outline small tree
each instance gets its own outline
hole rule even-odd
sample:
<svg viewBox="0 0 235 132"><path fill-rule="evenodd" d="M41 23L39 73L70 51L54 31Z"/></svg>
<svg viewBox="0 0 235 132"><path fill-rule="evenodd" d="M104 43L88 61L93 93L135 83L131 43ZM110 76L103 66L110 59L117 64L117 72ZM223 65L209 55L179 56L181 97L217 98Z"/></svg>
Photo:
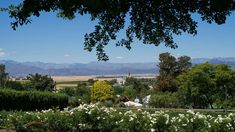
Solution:
<svg viewBox="0 0 235 132"><path fill-rule="evenodd" d="M6 83L8 79L8 73L5 72L5 66L6 65L0 64L0 87L5 87Z"/></svg>
<svg viewBox="0 0 235 132"><path fill-rule="evenodd" d="M27 79L30 80L30 87L37 90L42 90L42 91L46 90L49 91L53 91L55 88L55 83L53 79L47 75L41 75L37 73L35 75L29 74L31 75L27 76Z"/></svg>
<svg viewBox="0 0 235 132"><path fill-rule="evenodd" d="M107 83L108 82L102 81L99 81L95 82L91 90L91 97L92 101L104 101L110 99L112 99L113 95L113 91L112 86Z"/></svg>

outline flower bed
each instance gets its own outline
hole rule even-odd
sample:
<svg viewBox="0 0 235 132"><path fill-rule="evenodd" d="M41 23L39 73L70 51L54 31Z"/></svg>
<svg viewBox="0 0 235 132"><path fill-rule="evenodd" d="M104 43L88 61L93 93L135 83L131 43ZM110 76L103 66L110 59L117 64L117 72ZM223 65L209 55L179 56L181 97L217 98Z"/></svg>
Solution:
<svg viewBox="0 0 235 132"><path fill-rule="evenodd" d="M49 110L34 112L0 112L0 129L22 130L27 129L38 131L138 131L142 132L159 131L201 131L234 131L235 125L235 113L226 113L222 114L216 113L202 113L190 111L184 112L179 112L161 111L151 112L140 110L142 109L134 110L123 111L116 109L112 108L108 108L93 104L88 105L84 104L72 109L67 108L62 111L49 109Z"/></svg>

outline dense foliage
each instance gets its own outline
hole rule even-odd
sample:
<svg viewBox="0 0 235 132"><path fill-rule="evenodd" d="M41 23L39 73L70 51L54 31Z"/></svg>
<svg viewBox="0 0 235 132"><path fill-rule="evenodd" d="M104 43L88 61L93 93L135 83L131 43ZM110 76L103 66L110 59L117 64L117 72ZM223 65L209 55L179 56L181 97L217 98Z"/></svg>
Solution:
<svg viewBox="0 0 235 132"><path fill-rule="evenodd" d="M38 110L47 109L55 107L63 108L68 106L68 96L67 96L63 94L58 94L49 92L33 91L18 91L10 89L2 89L4 88L0 89L0 110L25 110L23 111Z"/></svg>
<svg viewBox="0 0 235 132"><path fill-rule="evenodd" d="M217 131L226 132L235 131L235 113L202 113L190 111L184 112L157 111L151 112L145 111L140 109L132 110L121 110L112 108L102 107L96 104L92 104L88 105L84 104L72 109L64 109L63 111L55 110L45 110L38 112L0 112L0 128L4 130L29 131L87 131L98 131L102 132L113 131L125 131L148 132L152 131L155 132L179 132L193 132L197 131L206 132L213 132Z"/></svg>
<svg viewBox="0 0 235 132"><path fill-rule="evenodd" d="M110 85L105 81L96 81L91 89L91 100L94 101L103 101L108 100L113 98L113 89L111 85Z"/></svg>
<svg viewBox="0 0 235 132"><path fill-rule="evenodd" d="M85 35L84 48L89 51L92 51L95 47L99 60L109 60L104 50L105 46L109 44L109 42L118 39L117 35L120 30L126 30L126 38L123 38L116 43L117 46L124 46L128 49L131 49L131 44L136 36L137 40L142 40L144 44L152 44L156 46L164 42L166 47L177 48L177 44L174 42L173 35L180 35L185 32L189 34L196 35L197 33L197 23L198 19L194 19L193 14L198 14L203 21L210 23L214 22L218 24L224 24L228 15L229 16L235 8L235 4L234 0L156 0L86 0L82 1L68 0L24 0L18 5L13 5L7 8L0 9L0 11L7 11L13 20L11 24L12 28L15 29L20 25L31 23L30 17L33 16L39 17L42 12L57 12L59 17L68 19L72 19L79 15L89 14L92 21L98 21L93 32Z"/></svg>
<svg viewBox="0 0 235 132"><path fill-rule="evenodd" d="M142 98L148 94L150 92L146 92L150 89L149 86L152 83L148 84L150 83L144 83L144 80L139 79L132 77L127 77L125 81L125 87L126 85L124 92L129 92L125 89L128 89L129 87L129 91L132 92L134 93L126 94L124 95L128 96L132 94L134 94L135 98L138 97L138 98ZM134 90L131 90L132 89Z"/></svg>
<svg viewBox="0 0 235 132"><path fill-rule="evenodd" d="M150 106L153 106L157 108L182 108L183 103L181 103L178 97L178 95L175 91L175 93L167 92L160 92L156 94L154 94L152 95L149 103Z"/></svg>
<svg viewBox="0 0 235 132"><path fill-rule="evenodd" d="M6 73L5 69L5 65L0 64L0 87L5 87L6 83L8 79L8 73Z"/></svg>
<svg viewBox="0 0 235 132"><path fill-rule="evenodd" d="M186 71L190 68L192 64L190 61L191 58L187 56L182 56L177 58L171 55L169 54L171 53L165 52L167 53L163 53L159 54L159 61L160 61L158 65L159 71L159 75L157 76L156 87L155 87L157 91L161 91L166 92L164 91L172 92L176 92L178 89L176 79L177 76Z"/></svg>
<svg viewBox="0 0 235 132"><path fill-rule="evenodd" d="M206 63L204 64L197 65L191 68L188 72L184 73L177 78L178 83L179 87L179 94L182 102L186 103L185 104L194 108L209 108L207 107L214 108L212 107L219 108L234 108L235 106L234 98L235 96L235 71L232 70L230 66L222 64L218 65L214 65Z"/></svg>
<svg viewBox="0 0 235 132"><path fill-rule="evenodd" d="M32 89L34 89L44 91L53 91L55 88L55 83L53 79L47 75L41 75L37 73L36 74L32 75L34 74L29 74L31 75L27 76L27 78L30 82L30 86L28 86Z"/></svg>

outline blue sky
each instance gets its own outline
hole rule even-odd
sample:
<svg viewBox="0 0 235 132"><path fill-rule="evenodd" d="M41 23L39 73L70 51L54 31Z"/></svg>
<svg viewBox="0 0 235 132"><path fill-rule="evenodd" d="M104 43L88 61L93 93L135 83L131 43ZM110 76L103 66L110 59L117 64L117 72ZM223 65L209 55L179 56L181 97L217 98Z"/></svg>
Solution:
<svg viewBox="0 0 235 132"><path fill-rule="evenodd" d="M93 61L97 61L97 59L95 51L90 52L83 50L84 34L93 31L96 22L91 22L88 15L84 16L79 16L73 20L64 20L61 18L56 17L56 13L44 13L38 18L33 18L33 23L20 27L15 31L11 30L10 24L11 20L6 13L0 13L0 37L1 35L0 44L0 59L3 60L28 61L56 62L57 63L87 63ZM141 42L136 40L135 41L130 51L122 47L116 47L114 43L110 43L105 49L110 58L110 62L156 62L159 53L165 52L169 52L176 56L187 55L193 58L200 58L204 57L208 58L219 57L235 57L235 29L234 31L235 23L235 13L233 13L227 20L226 24L222 25L210 24L198 20L198 34L195 36L185 34L181 36L176 36L175 40L178 44L179 48L175 49L166 48L163 44L157 47L149 45L145 45ZM17 2L17 0L8 0L10 1L0 0L0 6L4 7L5 6L12 2ZM120 32L118 37L124 36L124 32Z"/></svg>

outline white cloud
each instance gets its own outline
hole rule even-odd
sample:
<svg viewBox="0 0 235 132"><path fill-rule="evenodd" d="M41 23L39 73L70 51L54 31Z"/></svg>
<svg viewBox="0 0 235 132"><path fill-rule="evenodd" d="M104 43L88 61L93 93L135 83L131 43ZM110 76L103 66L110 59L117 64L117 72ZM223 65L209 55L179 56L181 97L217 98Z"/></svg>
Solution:
<svg viewBox="0 0 235 132"><path fill-rule="evenodd" d="M71 57L71 55L67 54L65 54L64 57Z"/></svg>
<svg viewBox="0 0 235 132"><path fill-rule="evenodd" d="M123 59L123 57L121 56L117 56L116 59Z"/></svg>
<svg viewBox="0 0 235 132"><path fill-rule="evenodd" d="M4 57L6 54L4 50L0 48L0 57Z"/></svg>

